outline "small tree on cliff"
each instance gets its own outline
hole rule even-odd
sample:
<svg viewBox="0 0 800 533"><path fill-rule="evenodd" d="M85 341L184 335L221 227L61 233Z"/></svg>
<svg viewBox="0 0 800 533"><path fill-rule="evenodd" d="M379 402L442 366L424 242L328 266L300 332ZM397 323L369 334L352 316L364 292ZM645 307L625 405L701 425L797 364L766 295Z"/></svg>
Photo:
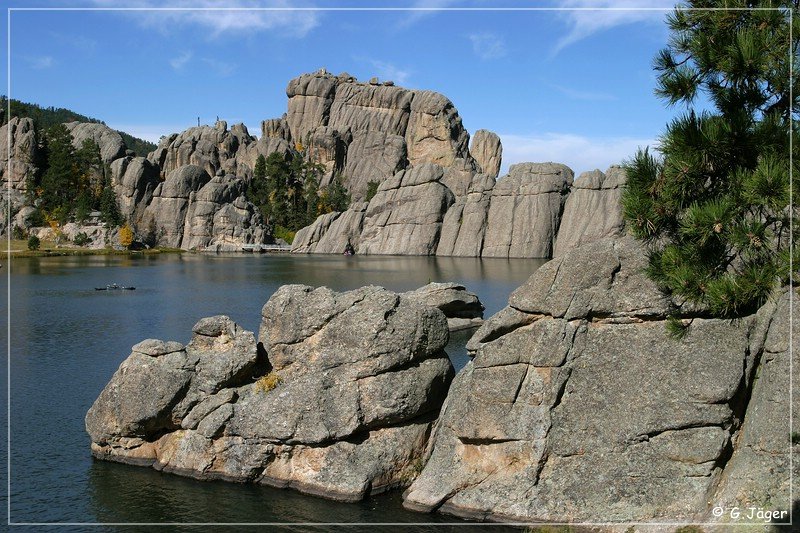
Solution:
<svg viewBox="0 0 800 533"><path fill-rule="evenodd" d="M797 93L790 101L790 82L798 80L797 72L790 81L790 56L797 58L800 27L796 23L790 43L788 9L796 9L798 1L728 2L736 7L787 8L780 10L739 10L707 11L678 8L666 19L671 33L669 44L654 60L659 82L655 93L670 105L685 104L687 112L669 124L660 141L661 158L641 149L627 164L628 185L623 197L624 218L634 235L652 244L648 274L667 290L695 302L705 303L718 316L733 317L752 311L764 302L780 277L787 275L789 244L789 137L798 108ZM709 97L713 109L704 111L693 109L702 91ZM689 0L689 8L715 7L711 1Z"/></svg>

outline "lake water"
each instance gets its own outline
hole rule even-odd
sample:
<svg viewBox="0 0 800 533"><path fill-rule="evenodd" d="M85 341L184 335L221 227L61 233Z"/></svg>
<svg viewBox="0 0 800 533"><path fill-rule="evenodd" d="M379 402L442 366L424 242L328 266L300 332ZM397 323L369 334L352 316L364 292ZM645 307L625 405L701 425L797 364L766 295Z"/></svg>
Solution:
<svg viewBox="0 0 800 533"><path fill-rule="evenodd" d="M336 503L270 487L197 481L142 468L92 460L83 416L135 343L147 337L188 342L193 324L202 317L225 313L246 328L257 333L262 306L279 286L293 282L345 290L372 284L403 292L433 281L457 281L480 296L489 316L504 306L510 293L544 262L540 260L396 257L164 254L145 256L94 256L15 259L2 267L4 285L10 270L10 360L3 367L3 386L10 369L10 478L2 461L3 478L10 479L11 522L58 523L128 523L133 522L216 523L358 523L455 522L453 518L408 512L402 508L399 490L355 504ZM458 369L467 361L464 345L470 333L455 333L447 350ZM135 291L94 291L94 287L114 283L136 287ZM402 529L420 531L430 529L422 525ZM0 306L5 317L7 303L4 298ZM76 525L74 529L98 530ZM347 531L369 530L368 526Z"/></svg>

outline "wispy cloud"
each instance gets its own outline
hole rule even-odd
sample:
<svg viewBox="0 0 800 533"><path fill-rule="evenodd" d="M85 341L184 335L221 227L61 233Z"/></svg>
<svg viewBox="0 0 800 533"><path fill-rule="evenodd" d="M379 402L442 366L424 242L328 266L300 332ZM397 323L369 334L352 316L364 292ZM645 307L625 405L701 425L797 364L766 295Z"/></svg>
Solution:
<svg viewBox="0 0 800 533"><path fill-rule="evenodd" d="M291 3L287 0L274 0L267 3L254 0L242 0L227 2L223 7L216 0L177 0L170 3L170 8L186 8L187 11L129 12L129 16L134 17L144 26L153 27L165 33L170 33L176 27L193 25L207 30L209 37L216 38L224 34L241 34L269 30L286 37L303 37L319 25L319 13L312 11L262 11L245 8L278 8L301 7L297 2ZM162 2L155 0L128 0L128 7L164 7ZM112 6L118 4L118 0L92 0L97 6ZM235 8L226 10L208 9L210 8Z"/></svg>
<svg viewBox="0 0 800 533"><path fill-rule="evenodd" d="M370 60L371 65L382 80L391 80L400 85L405 85L408 81L410 76L410 72L391 63L378 60Z"/></svg>
<svg viewBox="0 0 800 533"><path fill-rule="evenodd" d="M548 84L552 88L571 99L577 100L596 101L610 101L617 100L616 96L607 93L581 90L554 84Z"/></svg>
<svg viewBox="0 0 800 533"><path fill-rule="evenodd" d="M51 68L55 63L53 56L28 56L26 58L31 68L39 70Z"/></svg>
<svg viewBox="0 0 800 533"><path fill-rule="evenodd" d="M399 27L408 27L426 18L436 14L438 9L450 7L458 3L458 0L417 0L409 6L411 9L404 17L400 19Z"/></svg>
<svg viewBox="0 0 800 533"><path fill-rule="evenodd" d="M507 52L504 40L495 34L489 33L476 33L469 36L475 54L481 59L485 60L496 59L505 56Z"/></svg>
<svg viewBox="0 0 800 533"><path fill-rule="evenodd" d="M211 58L202 58L202 62L206 65L220 77L226 77L231 75L237 68L236 64L226 62Z"/></svg>
<svg viewBox="0 0 800 533"><path fill-rule="evenodd" d="M648 146L655 147L657 143L656 139L621 137L601 137L597 138L565 133L546 133L538 135L526 135L500 134L503 150L503 172L506 172L510 165L522 162L557 162L565 164L575 171L576 176L582 172L597 168L604 171L610 166L621 162L633 156L638 148Z"/></svg>
<svg viewBox="0 0 800 533"><path fill-rule="evenodd" d="M568 31L562 38L558 40L552 52L553 56L565 48L596 33L620 26L635 23L662 23L667 12L674 8L674 2L667 0L558 0L558 7L571 8L613 8L604 10L586 10L566 11L562 12L561 18L565 20L568 26ZM648 10L651 8L665 8L662 10Z"/></svg>
<svg viewBox="0 0 800 533"><path fill-rule="evenodd" d="M182 70L185 65L190 61L193 55L191 51L184 51L179 55L169 60L170 66L175 70Z"/></svg>

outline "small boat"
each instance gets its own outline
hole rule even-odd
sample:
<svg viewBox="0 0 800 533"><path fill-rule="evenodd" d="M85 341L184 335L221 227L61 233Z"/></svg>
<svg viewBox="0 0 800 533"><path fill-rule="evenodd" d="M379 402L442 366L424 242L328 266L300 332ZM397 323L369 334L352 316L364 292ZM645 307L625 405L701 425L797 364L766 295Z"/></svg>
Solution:
<svg viewBox="0 0 800 533"><path fill-rule="evenodd" d="M113 284L107 285L104 287L95 287L95 290L99 291L112 290L135 290L135 287L121 286L115 283Z"/></svg>

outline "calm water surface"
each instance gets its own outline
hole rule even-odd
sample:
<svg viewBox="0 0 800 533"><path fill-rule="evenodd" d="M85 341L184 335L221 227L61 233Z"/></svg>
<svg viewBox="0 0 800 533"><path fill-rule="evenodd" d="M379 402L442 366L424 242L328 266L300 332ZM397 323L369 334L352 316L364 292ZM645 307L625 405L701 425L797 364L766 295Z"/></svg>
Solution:
<svg viewBox="0 0 800 533"><path fill-rule="evenodd" d="M11 521L16 522L257 522L373 523L378 522L453 522L452 518L408 512L402 509L399 491L355 504L337 503L267 487L191 480L146 469L92 460L83 416L121 362L130 354L130 346L147 337L188 342L194 322L205 316L227 314L244 327L257 333L261 307L281 284L298 283L347 290L374 283L398 291L411 290L432 281L457 281L479 295L487 309L486 317L503 308L511 291L522 283L544 261L456 258L301 256L278 255L234 256L184 254L134 257L107 256L16 259L3 266L3 285L10 265L11 475ZM470 334L453 334L448 352L458 369L467 361L464 346ZM135 286L135 291L95 292L94 287L114 283ZM424 531L424 525L403 530ZM4 460L0 468L7 480ZM5 316L6 299L0 305Z"/></svg>

